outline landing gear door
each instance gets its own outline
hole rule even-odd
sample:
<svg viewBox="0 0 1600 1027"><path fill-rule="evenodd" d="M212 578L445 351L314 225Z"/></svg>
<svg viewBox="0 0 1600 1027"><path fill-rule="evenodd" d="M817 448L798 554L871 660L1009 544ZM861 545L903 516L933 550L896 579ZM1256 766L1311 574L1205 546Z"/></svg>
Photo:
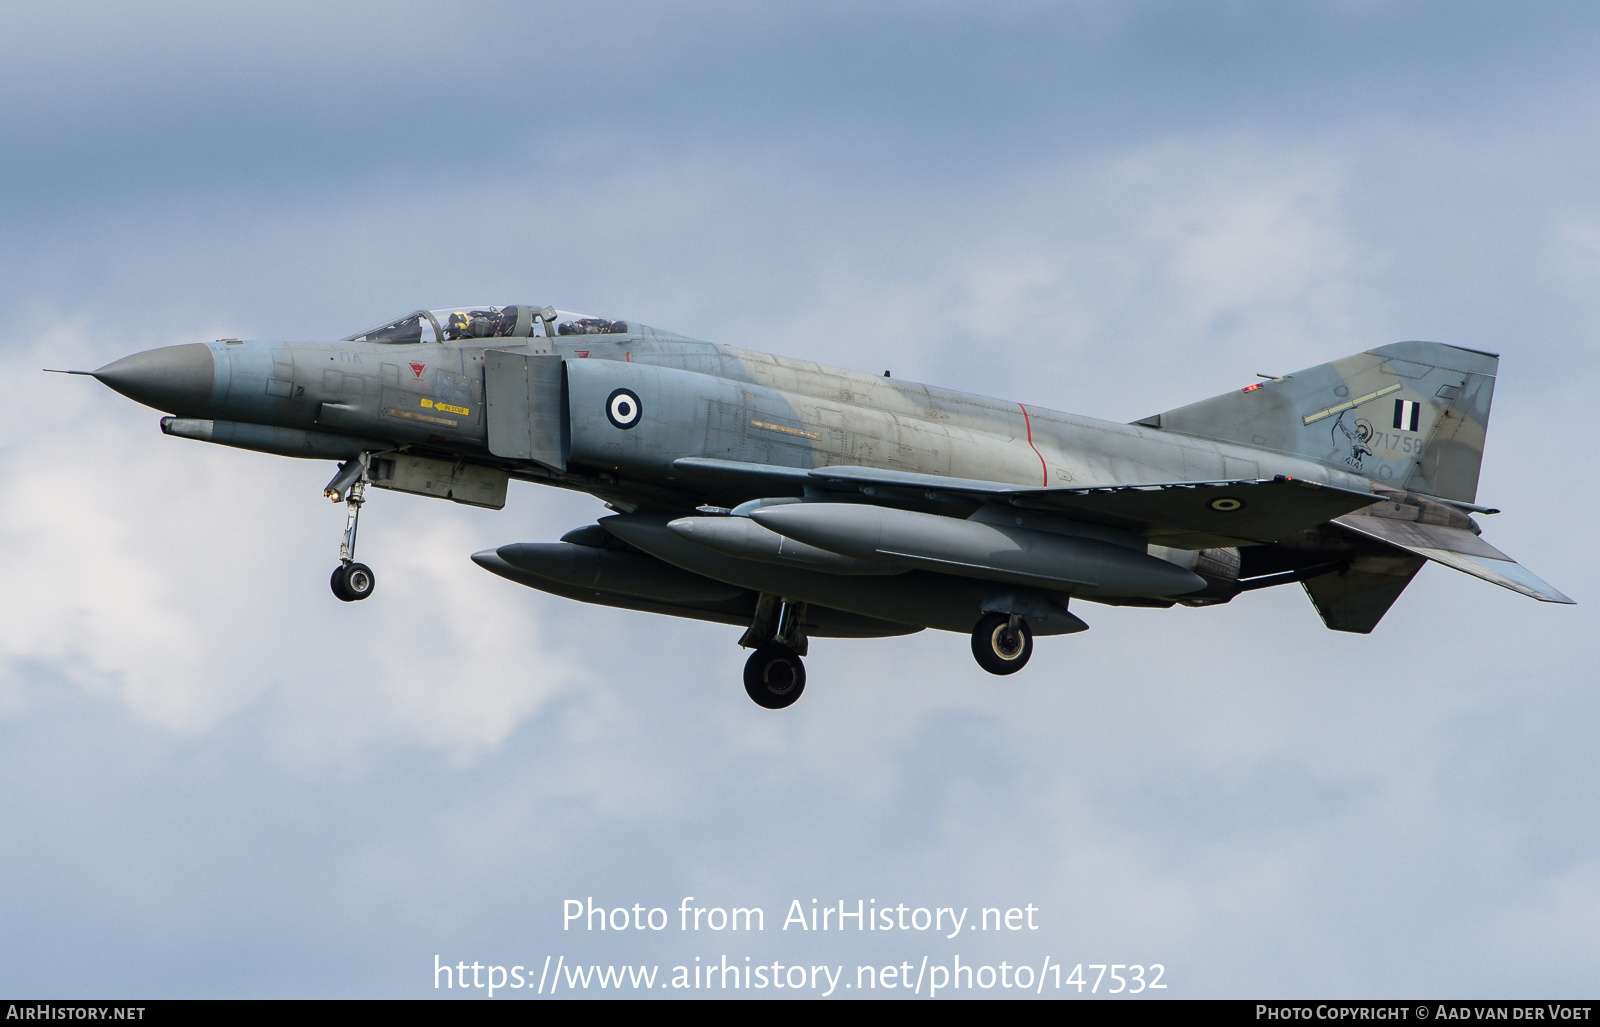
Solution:
<svg viewBox="0 0 1600 1027"><path fill-rule="evenodd" d="M490 350L485 353L485 389L488 449L495 456L533 461L558 471L566 471L566 455L569 450L563 361L560 356Z"/></svg>

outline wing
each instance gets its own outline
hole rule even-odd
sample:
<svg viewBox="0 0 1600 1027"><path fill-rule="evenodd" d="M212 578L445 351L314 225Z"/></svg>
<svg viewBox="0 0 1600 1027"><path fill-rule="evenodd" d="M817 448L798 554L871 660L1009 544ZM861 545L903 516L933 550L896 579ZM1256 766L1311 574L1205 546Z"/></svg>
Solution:
<svg viewBox="0 0 1600 1027"><path fill-rule="evenodd" d="M685 457L673 465L684 473L743 479L748 488L760 485L792 495L808 491L861 493L886 506L914 506L932 502L1003 503L1132 531L1159 545L1185 550L1272 542L1372 504L1377 496L1286 477L1254 480L1167 483L1078 488L1035 488L995 482L858 467L826 467L813 470Z"/></svg>
<svg viewBox="0 0 1600 1027"><path fill-rule="evenodd" d="M1544 602L1574 604L1572 600L1466 528L1421 523L1367 515L1353 514L1336 518L1334 523L1356 534L1379 541Z"/></svg>

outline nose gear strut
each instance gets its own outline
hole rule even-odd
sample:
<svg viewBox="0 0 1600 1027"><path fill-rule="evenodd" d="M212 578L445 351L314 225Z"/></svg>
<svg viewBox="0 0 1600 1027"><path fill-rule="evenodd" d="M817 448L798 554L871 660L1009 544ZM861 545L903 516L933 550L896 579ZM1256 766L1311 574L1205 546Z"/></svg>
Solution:
<svg viewBox="0 0 1600 1027"><path fill-rule="evenodd" d="M365 489L369 479L368 473L372 453L362 452L357 459L347 461L340 465L339 471L324 490L324 495L336 503L342 500L347 507L347 522L340 548L340 564L334 571L330 580L330 587L336 597L347 602L362 600L371 595L375 588L375 576L370 568L354 560L360 509L365 501Z"/></svg>

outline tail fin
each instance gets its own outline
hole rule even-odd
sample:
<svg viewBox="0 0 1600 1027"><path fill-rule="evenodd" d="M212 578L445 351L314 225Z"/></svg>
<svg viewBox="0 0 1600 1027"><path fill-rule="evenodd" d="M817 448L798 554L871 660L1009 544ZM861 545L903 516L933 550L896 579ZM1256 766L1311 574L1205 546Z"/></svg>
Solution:
<svg viewBox="0 0 1600 1027"><path fill-rule="evenodd" d="M1497 355L1437 343L1412 341L1380 347L1147 418L1135 423L1188 435L1272 449L1358 473L1398 489L1469 503L1474 502L1498 361Z"/></svg>

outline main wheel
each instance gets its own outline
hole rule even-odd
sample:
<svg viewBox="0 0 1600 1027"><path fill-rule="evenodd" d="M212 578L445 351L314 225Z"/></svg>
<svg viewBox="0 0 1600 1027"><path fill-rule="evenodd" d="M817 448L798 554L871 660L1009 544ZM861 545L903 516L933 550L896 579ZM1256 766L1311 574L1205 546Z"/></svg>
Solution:
<svg viewBox="0 0 1600 1027"><path fill-rule="evenodd" d="M375 578L370 568L363 564L354 563L347 565L341 565L335 569L330 580L331 589L338 599L348 602L362 600L371 595L375 588Z"/></svg>
<svg viewBox="0 0 1600 1027"><path fill-rule="evenodd" d="M1010 628L1010 618L1005 614L991 613L980 619L972 634L972 651L979 665L991 674L1006 675L1020 670L1029 661L1033 645L1031 631L1024 621L1019 620L1015 629Z"/></svg>
<svg viewBox="0 0 1600 1027"><path fill-rule="evenodd" d="M800 657L788 648L769 644L752 653L745 667L744 678L746 690L752 700L765 709L783 709L794 703L801 695L805 687L806 673Z"/></svg>

